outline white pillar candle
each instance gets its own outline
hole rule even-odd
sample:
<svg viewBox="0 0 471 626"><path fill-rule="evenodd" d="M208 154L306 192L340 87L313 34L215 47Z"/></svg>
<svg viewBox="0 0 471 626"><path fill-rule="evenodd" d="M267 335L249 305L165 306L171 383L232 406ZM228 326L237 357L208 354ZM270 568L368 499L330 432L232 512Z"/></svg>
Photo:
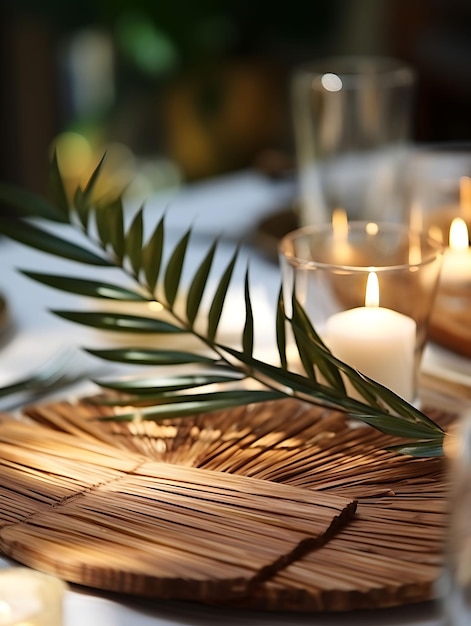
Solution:
<svg viewBox="0 0 471 626"><path fill-rule="evenodd" d="M333 262L337 265L354 265L355 261L352 248L348 241L348 219L346 211L342 208L339 207L333 210L332 217L333 242L332 249Z"/></svg>
<svg viewBox="0 0 471 626"><path fill-rule="evenodd" d="M36 571L18 567L0 570L0 626L62 626L62 598L66 586L61 580Z"/></svg>
<svg viewBox="0 0 471 626"><path fill-rule="evenodd" d="M375 305L369 305L336 313L329 318L326 325L325 342L337 358L393 391L408 401L415 401L415 377L414 373L416 336L416 323L412 318L389 309ZM371 277L377 278L373 272L369 277L369 287ZM368 286L367 288L367 304L368 302ZM379 304L379 294L377 299Z"/></svg>

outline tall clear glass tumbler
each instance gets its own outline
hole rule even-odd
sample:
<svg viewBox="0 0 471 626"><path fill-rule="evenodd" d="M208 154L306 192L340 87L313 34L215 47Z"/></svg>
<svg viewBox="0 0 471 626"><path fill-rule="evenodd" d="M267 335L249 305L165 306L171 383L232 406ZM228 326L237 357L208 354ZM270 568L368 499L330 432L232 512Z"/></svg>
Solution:
<svg viewBox="0 0 471 626"><path fill-rule="evenodd" d="M336 57L325 59L300 67L294 71L292 79L292 112L295 141L299 194L299 217L301 226L329 222L334 209L342 208L351 220L397 221L402 219L403 205L402 173L410 139L413 104L416 79L413 69L394 59L379 57Z"/></svg>
<svg viewBox="0 0 471 626"><path fill-rule="evenodd" d="M423 233L410 231L405 224L361 222L351 222L347 231L337 233L331 224L304 227L286 235L280 242L279 255L282 272L283 295L288 318L291 313L291 303L293 295L302 306L319 334L336 357L386 386L408 401L414 403L418 402L418 381L420 364L427 338L427 329L437 289L443 254L443 245ZM295 368L299 365L294 358L290 365Z"/></svg>

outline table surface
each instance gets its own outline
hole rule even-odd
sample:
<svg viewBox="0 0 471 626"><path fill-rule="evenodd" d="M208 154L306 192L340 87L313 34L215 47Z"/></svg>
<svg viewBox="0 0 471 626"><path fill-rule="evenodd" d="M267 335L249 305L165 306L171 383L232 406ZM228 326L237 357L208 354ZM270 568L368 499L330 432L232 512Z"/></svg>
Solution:
<svg viewBox="0 0 471 626"><path fill-rule="evenodd" d="M217 180L195 184L174 192L161 194L148 200L145 211L146 221L154 224L165 209L168 239L175 241L191 224L194 232L189 249L190 266L194 267L192 260L202 256L214 238L220 236L220 260L229 259L238 240L243 242L240 257L224 312L221 328L227 336L239 331L241 294L246 263L250 263L251 294L255 304L255 355L263 357L274 345L274 325L266 321L273 318L280 281L279 269L273 259L265 256L253 245L253 234L260 220L284 207L292 199L294 190L291 181L271 181L254 172L241 172ZM97 277L96 272L29 249L13 242L0 239L0 291L7 297L13 329L2 347L2 359L0 363L0 385L33 368L65 346L94 346L107 340L97 331L75 326L50 314L50 309L77 307L76 298L33 282L18 272L18 268ZM71 585L66 597L64 626L75 626L81 624L108 626L207 625L299 625L316 623L320 626L355 626L400 625L437 626L441 623L438 607L433 603L429 603L392 609L342 614L309 614L253 612L221 609L187 603L144 601L79 588ZM471 375L471 366L467 361L453 357L431 346L423 363L432 370L453 371L466 382ZM89 382L67 392L67 398L88 391ZM9 567L13 562L0 558L0 566ZM86 365L94 358L80 353Z"/></svg>

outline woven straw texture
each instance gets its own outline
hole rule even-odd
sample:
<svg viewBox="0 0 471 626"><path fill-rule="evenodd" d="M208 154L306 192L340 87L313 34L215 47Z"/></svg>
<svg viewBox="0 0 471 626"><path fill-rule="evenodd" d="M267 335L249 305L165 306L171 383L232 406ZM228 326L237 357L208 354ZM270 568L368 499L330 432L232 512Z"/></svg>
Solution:
<svg viewBox="0 0 471 626"><path fill-rule="evenodd" d="M385 607L431 599L441 565L447 489L444 459L414 459L381 449L393 440L366 426L352 426L342 414L289 400L260 404L158 424L145 421L133 423L105 422L96 419L113 411L83 400L75 404L64 402L25 408L25 421L18 422L6 416L0 424L0 549L20 562L94 588L159 598L190 599L206 603L268 610L331 611Z"/></svg>

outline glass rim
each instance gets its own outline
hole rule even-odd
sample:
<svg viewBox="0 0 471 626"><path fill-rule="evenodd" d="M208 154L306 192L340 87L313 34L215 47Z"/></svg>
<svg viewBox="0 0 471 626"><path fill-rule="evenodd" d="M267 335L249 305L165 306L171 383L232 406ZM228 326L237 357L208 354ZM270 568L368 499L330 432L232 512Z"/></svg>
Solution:
<svg viewBox="0 0 471 626"><path fill-rule="evenodd" d="M342 89L354 89L356 81L363 76L372 76L379 82L386 84L397 84L398 86L413 85L416 79L415 69L408 63L394 57L377 55L346 55L344 56L333 56L316 59L299 66L295 69L294 76L308 75L312 78L321 77L326 74L334 74L340 77L342 81Z"/></svg>
<svg viewBox="0 0 471 626"><path fill-rule="evenodd" d="M437 256L443 255L446 245L422 231L412 229L404 223L361 221L350 221L348 225L348 232L366 232L366 226L373 223L378 226L378 232L369 236L374 237L381 232L407 233L410 238L416 238L425 243L430 249L419 261L387 265L357 265L330 263L305 259L294 254L288 254L288 246L298 239L309 234L333 234L334 229L332 223L327 223L319 225L308 225L289 232L282 237L278 244L278 253L280 258L285 259L292 265L300 268L327 269L355 273L364 273L369 271L379 273L402 271L412 268L419 268L427 265L436 260Z"/></svg>

